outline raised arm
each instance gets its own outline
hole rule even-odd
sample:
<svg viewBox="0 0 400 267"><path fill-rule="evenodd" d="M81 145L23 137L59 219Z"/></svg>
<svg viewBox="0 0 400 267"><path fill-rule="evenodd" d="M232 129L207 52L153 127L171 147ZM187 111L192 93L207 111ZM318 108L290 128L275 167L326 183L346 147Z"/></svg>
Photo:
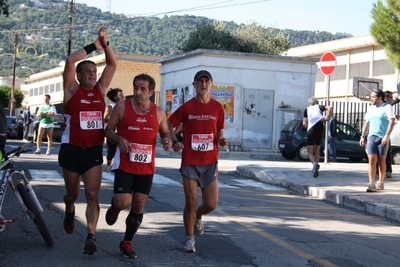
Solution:
<svg viewBox="0 0 400 267"><path fill-rule="evenodd" d="M111 67L106 70L107 66L103 73L102 78L106 72L107 79L103 82L98 81L98 85L104 94L106 89L109 84L116 69L116 61L115 56L110 46L103 48L103 44L107 44L108 40L106 33L106 27L104 26L99 29L98 37L95 42L84 47L74 52L68 56L66 60L63 74L64 96L64 104L71 98L78 88L78 84L75 78L76 73L76 69L75 64L94 51L99 50L105 50L106 58L106 64L110 63ZM104 82L108 81L108 83Z"/></svg>
<svg viewBox="0 0 400 267"><path fill-rule="evenodd" d="M102 93L105 94L107 89L109 86L116 70L117 65L117 61L113 50L109 42L108 37L106 33L106 27L100 29L98 39L100 42L100 44L105 53L106 63L106 65L100 78L96 85L100 90L101 88Z"/></svg>

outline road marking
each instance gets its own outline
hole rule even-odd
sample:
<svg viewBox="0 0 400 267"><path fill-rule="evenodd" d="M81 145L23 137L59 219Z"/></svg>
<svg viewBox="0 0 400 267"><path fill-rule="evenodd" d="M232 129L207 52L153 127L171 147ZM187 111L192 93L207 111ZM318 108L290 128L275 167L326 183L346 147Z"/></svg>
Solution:
<svg viewBox="0 0 400 267"><path fill-rule="evenodd" d="M218 183L220 188L238 188L242 185L254 187L266 190L286 190L283 188L268 185L258 182L252 180L248 180L234 179L239 185L231 185L220 182ZM29 169L30 177L31 175L32 180L63 180L63 177L57 171L53 170L43 170ZM154 174L153 180L153 184L166 185L172 185L182 187L182 184L174 180L159 174ZM114 182L114 173L110 172L111 173L102 172L102 181L109 182Z"/></svg>
<svg viewBox="0 0 400 267"><path fill-rule="evenodd" d="M32 180L63 180L63 178L57 171L53 170L34 170L30 169L28 170L31 176Z"/></svg>
<svg viewBox="0 0 400 267"><path fill-rule="evenodd" d="M266 184L252 180L236 179L234 179L232 180L240 184L244 185L258 188L266 190L287 190L284 188L275 186Z"/></svg>
<svg viewBox="0 0 400 267"><path fill-rule="evenodd" d="M324 267L339 267L331 262L327 260L321 258L315 257L313 255L299 249L285 241L276 237L275 236L264 231L247 223L239 217L233 216L219 209L216 210L216 211L226 217L248 229L253 232L281 246L291 252L299 256L304 259L308 260L312 260Z"/></svg>

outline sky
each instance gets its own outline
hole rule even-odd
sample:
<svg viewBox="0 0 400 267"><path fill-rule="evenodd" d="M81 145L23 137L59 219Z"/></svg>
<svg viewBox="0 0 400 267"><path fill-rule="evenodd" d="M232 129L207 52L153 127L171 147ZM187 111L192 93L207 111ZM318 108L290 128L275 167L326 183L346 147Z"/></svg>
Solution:
<svg viewBox="0 0 400 267"><path fill-rule="evenodd" d="M93 6L105 11L109 11L107 3L111 2L111 13L120 13L139 16L153 16L157 14L158 16L185 15L203 16L212 19L226 21L233 21L237 23L249 24L254 22L265 27L274 27L280 29L287 29L313 31L342 32L350 34L354 36L369 34L369 29L373 21L371 13L373 6L378 0L205 0L199 1L177 0L148 0L144 1L126 0L75 0L75 3L85 4L89 6Z"/></svg>

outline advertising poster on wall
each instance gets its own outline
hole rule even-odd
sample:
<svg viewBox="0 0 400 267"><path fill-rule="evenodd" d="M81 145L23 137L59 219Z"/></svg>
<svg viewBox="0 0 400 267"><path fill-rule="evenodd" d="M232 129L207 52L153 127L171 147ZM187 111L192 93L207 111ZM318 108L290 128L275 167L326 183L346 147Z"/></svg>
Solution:
<svg viewBox="0 0 400 267"><path fill-rule="evenodd" d="M225 115L225 123L234 123L234 86L223 86L213 85L211 92L213 98L219 102L224 107ZM166 90L166 112L167 118L180 106L195 96L195 91L193 86L188 86L179 88Z"/></svg>
<svg viewBox="0 0 400 267"><path fill-rule="evenodd" d="M214 99L221 103L221 104L224 108L225 114L225 123L234 123L234 86L223 86L213 85L211 94Z"/></svg>

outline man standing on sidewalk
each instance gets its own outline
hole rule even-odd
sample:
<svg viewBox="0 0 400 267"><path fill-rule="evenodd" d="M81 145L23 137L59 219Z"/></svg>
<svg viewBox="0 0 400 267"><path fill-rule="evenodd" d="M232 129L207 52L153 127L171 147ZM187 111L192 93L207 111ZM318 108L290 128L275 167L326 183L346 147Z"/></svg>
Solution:
<svg viewBox="0 0 400 267"><path fill-rule="evenodd" d="M320 152L320 147L322 142L324 130L323 123L329 121L332 117L332 110L331 106L319 105L319 101L316 97L312 97L307 100L309 105L304 112L303 125L307 130L307 143L309 158L313 165L312 172L315 178L319 175L319 171L320 165L319 166ZM324 110L329 117L324 117L323 114Z"/></svg>
<svg viewBox="0 0 400 267"><path fill-rule="evenodd" d="M27 106L25 111L23 113L23 141L28 141L28 133L30 125L32 121L32 117L30 111L30 106Z"/></svg>
<svg viewBox="0 0 400 267"><path fill-rule="evenodd" d="M362 135L359 142L361 147L365 145L365 136L368 132L368 137L366 147L368 158L369 168L368 166L369 185L366 192L374 192L384 189L384 180L386 169L386 159L389 147L389 139L395 123L395 116L391 105L384 102L385 96L384 92L379 89L375 89L370 93L371 105L366 114L364 124L362 128ZM375 184L376 165L378 161L379 168L379 181ZM369 125L368 131L367 129L367 125Z"/></svg>
<svg viewBox="0 0 400 267"><path fill-rule="evenodd" d="M202 220L202 216L212 211L216 208L218 201L218 160L219 146L226 147L227 142L223 135L224 121L224 110L222 105L217 101L211 97L211 90L213 83L212 75L207 70L201 70L195 74L193 85L196 91L196 96L178 108L169 118L169 123L170 131L172 132L173 127L178 127L182 122L183 142L178 142L175 135L171 135L174 141L174 151L177 152L183 148L182 161L180 171L183 178L183 184L185 196L185 205L183 214L186 236L184 251L191 253L196 253L194 237L194 232L199 236L203 234L204 228ZM202 194L202 203L198 208L198 188L200 186Z"/></svg>

